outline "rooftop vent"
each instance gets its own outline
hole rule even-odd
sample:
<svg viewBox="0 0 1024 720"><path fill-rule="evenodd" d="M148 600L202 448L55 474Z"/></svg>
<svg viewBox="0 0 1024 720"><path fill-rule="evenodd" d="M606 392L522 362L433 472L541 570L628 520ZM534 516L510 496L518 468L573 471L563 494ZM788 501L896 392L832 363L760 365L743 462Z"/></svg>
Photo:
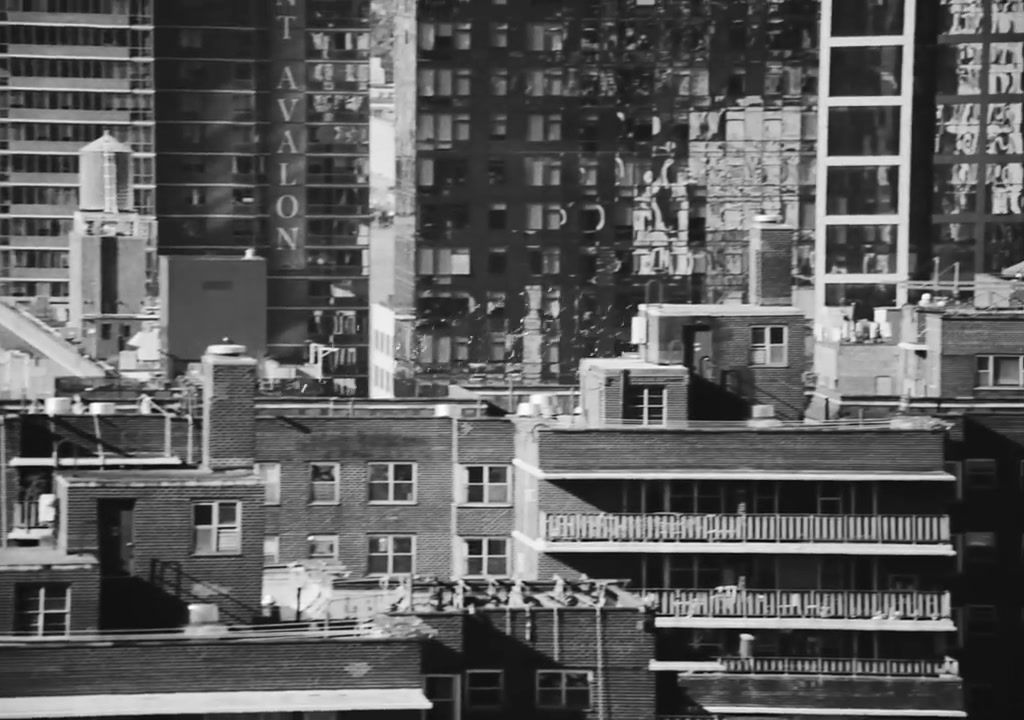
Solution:
<svg viewBox="0 0 1024 720"><path fill-rule="evenodd" d="M220 343L211 345L207 347L205 354L210 355L234 357L239 357L245 355L247 351L246 346L239 344L233 343L230 338L224 338Z"/></svg>

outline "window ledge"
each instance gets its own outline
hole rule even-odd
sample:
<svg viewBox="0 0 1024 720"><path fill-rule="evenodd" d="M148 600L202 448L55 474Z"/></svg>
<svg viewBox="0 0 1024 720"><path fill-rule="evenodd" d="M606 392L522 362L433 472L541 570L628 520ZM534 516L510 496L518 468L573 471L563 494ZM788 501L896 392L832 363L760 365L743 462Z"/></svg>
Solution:
<svg viewBox="0 0 1024 720"><path fill-rule="evenodd" d="M980 390L985 391L1024 391L1024 386L1019 385L1013 386L1006 385L1004 386L976 386L972 389L976 391Z"/></svg>
<svg viewBox="0 0 1024 720"><path fill-rule="evenodd" d="M474 503L466 502L464 503L459 503L457 507L464 508L486 508L505 509L514 507L514 503Z"/></svg>
<svg viewBox="0 0 1024 720"><path fill-rule="evenodd" d="M338 501L310 501L307 505L314 506L330 506L328 507L340 506L341 504L340 500Z"/></svg>
<svg viewBox="0 0 1024 720"><path fill-rule="evenodd" d="M418 501L367 501L367 504L373 506L408 506L419 505Z"/></svg>
<svg viewBox="0 0 1024 720"><path fill-rule="evenodd" d="M241 557L245 554L241 551L225 553L213 552L193 552L191 557L196 558L226 558Z"/></svg>

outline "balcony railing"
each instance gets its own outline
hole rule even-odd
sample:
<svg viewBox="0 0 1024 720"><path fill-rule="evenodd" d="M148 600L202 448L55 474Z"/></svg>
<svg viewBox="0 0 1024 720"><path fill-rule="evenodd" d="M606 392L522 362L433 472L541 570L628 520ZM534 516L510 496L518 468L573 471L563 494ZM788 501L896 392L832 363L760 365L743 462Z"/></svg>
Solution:
<svg viewBox="0 0 1024 720"><path fill-rule="evenodd" d="M760 657L750 658L728 657L719 660L727 673L812 675L834 675L912 677L938 677L958 674L955 661L951 660L881 659L828 658L822 657L803 658L797 657Z"/></svg>
<svg viewBox="0 0 1024 720"><path fill-rule="evenodd" d="M657 597L658 614L679 617L718 618L818 618L872 620L938 620L951 618L950 593L941 591L889 591L811 590L797 591L720 588L715 590L662 589L650 591Z"/></svg>
<svg viewBox="0 0 1024 720"><path fill-rule="evenodd" d="M618 514L596 513L545 513L542 519L545 540L556 542L659 542L726 543L768 542L789 543L868 543L933 544L950 542L949 517L945 515L852 515L686 514L670 513Z"/></svg>

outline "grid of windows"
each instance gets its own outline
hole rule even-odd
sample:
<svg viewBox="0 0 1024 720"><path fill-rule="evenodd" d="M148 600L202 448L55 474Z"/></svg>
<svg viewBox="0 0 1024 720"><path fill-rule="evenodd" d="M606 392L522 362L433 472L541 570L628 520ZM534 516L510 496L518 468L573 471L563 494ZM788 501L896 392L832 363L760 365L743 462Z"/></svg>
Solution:
<svg viewBox="0 0 1024 720"><path fill-rule="evenodd" d="M505 465L476 465L465 467L465 502L469 504L494 504L503 505L511 502L510 479L509 467Z"/></svg>

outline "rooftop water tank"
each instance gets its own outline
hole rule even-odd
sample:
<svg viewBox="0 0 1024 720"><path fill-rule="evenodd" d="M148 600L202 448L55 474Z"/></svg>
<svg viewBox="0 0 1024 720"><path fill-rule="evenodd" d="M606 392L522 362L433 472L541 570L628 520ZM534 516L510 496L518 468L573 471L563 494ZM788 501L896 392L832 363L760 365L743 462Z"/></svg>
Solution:
<svg viewBox="0 0 1024 720"><path fill-rule="evenodd" d="M118 141L107 131L103 136L80 149L79 181L80 185L79 200L79 209L87 211L96 211L115 212L132 210L134 205L131 166L132 149Z"/></svg>

